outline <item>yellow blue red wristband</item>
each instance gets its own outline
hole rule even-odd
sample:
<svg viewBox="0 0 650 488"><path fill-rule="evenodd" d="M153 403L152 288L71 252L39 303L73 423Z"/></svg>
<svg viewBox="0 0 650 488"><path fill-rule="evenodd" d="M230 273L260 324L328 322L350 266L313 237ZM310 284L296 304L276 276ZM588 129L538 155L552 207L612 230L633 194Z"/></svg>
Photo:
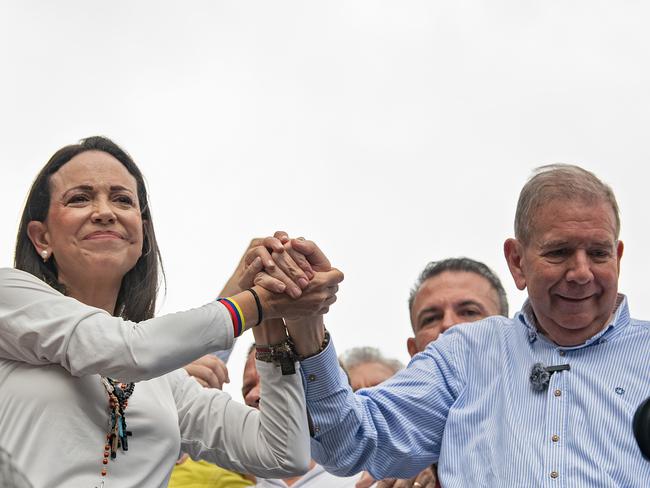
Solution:
<svg viewBox="0 0 650 488"><path fill-rule="evenodd" d="M238 337L243 333L246 328L245 318L238 303L234 299L230 298L218 298L217 301L224 305L230 314L233 325L233 329L234 337Z"/></svg>

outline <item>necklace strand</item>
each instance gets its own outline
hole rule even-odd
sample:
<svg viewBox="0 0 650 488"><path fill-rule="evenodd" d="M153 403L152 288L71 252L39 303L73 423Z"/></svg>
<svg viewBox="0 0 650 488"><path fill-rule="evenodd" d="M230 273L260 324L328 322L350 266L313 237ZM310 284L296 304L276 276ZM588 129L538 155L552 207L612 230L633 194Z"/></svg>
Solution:
<svg viewBox="0 0 650 488"><path fill-rule="evenodd" d="M134 391L135 383L120 383L106 377L101 376L102 383L108 395L109 403L109 411L108 430L104 447L100 480L99 485L95 488L103 488L105 479L107 475L109 459L116 459L118 449L121 448L123 452L128 451L128 437L132 435L132 432L127 430L127 426L125 416L125 412L128 406L128 400Z"/></svg>

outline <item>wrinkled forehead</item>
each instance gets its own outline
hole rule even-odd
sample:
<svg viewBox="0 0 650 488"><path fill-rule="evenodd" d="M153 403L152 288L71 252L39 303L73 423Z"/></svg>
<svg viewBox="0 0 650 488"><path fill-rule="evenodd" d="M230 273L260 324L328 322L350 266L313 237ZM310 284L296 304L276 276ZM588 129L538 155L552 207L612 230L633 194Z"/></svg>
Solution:
<svg viewBox="0 0 650 488"><path fill-rule="evenodd" d="M118 159L108 153L101 151L92 150L77 154L50 176L50 189L53 193L62 192L75 187L87 187L98 188L123 187L136 194L138 185L136 179Z"/></svg>
<svg viewBox="0 0 650 488"><path fill-rule="evenodd" d="M547 241L552 234L566 234L567 239L574 233L586 232L595 240L602 242L606 241L614 245L618 239L619 226L616 213L610 202L602 198L563 198L551 200L537 207L531 215L529 243L539 243Z"/></svg>

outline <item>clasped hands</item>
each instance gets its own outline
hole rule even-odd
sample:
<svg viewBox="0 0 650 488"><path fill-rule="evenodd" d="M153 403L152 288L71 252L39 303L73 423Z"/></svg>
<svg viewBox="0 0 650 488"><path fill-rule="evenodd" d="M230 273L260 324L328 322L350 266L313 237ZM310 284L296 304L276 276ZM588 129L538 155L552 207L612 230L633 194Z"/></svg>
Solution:
<svg viewBox="0 0 650 488"><path fill-rule="evenodd" d="M336 300L338 285L343 279L343 274L331 265L330 261L314 242L302 238L292 239L284 232L278 231L271 237L254 240L242 260L239 287L243 289L255 285L269 292L265 299L265 306L270 308L273 315L283 316L289 334L294 342L297 354L308 355L318 351L323 341L324 331L322 316Z"/></svg>

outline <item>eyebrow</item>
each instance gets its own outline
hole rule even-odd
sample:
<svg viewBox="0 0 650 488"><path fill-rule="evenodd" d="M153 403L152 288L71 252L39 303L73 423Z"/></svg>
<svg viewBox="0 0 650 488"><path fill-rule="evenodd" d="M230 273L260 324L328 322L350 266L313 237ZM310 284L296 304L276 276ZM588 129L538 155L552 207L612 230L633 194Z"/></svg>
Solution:
<svg viewBox="0 0 650 488"><path fill-rule="evenodd" d="M94 191L94 187L90 185L77 185L77 186L67 189L63 194L64 199L68 193L79 190L86 191ZM121 185L113 185L109 188L111 192L120 191L125 191L133 194L134 192L130 189Z"/></svg>
<svg viewBox="0 0 650 488"><path fill-rule="evenodd" d="M545 249L566 246L570 245L570 242L566 240L555 240L553 241L543 242L539 245L541 249ZM608 240L597 240L588 244L591 246L607 247L611 247L615 246L615 242Z"/></svg>

